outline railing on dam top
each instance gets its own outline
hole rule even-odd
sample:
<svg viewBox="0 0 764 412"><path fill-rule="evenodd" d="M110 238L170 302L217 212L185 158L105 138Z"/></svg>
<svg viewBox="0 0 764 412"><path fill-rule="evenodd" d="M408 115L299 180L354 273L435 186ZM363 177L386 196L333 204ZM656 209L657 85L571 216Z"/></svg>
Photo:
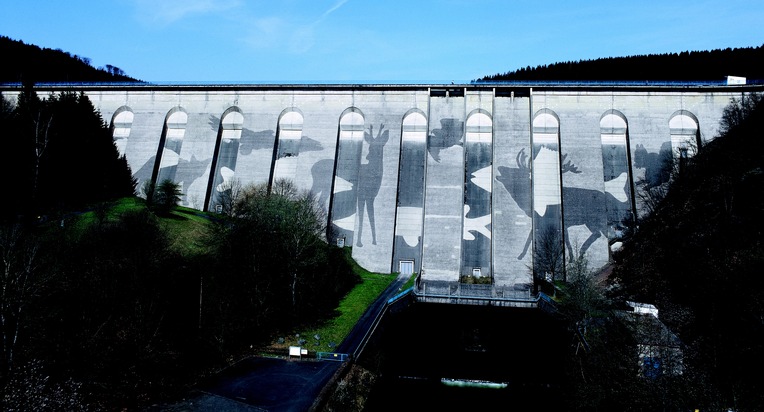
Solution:
<svg viewBox="0 0 764 412"><path fill-rule="evenodd" d="M764 84L764 79L746 79L746 82L741 84L732 84L723 78L719 80L537 80L533 81L525 80L475 80L469 83L473 85L517 86L573 86L616 87L621 86L625 87L634 86L677 87L701 87L708 86L712 87L727 86L735 86L760 85Z"/></svg>
<svg viewBox="0 0 764 412"><path fill-rule="evenodd" d="M709 88L727 87L744 88L764 85L764 79L746 79L745 83L732 84L725 80L713 80L532 80L479 80L457 81L360 81L354 82L332 81L281 82L273 81L237 81L233 82L207 81L202 82L188 81L171 81L149 82L144 81L126 82L51 82L34 84L36 88L45 89L71 88L120 89L141 88L196 89L200 88L207 89L288 88L409 88L450 87L520 87L543 88L547 87L576 88L584 87L599 88L605 87L628 88L632 87L679 88ZM0 82L0 88L11 89L20 89L24 86L19 82Z"/></svg>
<svg viewBox="0 0 764 412"><path fill-rule="evenodd" d="M527 285L516 285L506 286L475 284L466 284L457 282L439 281L429 281L421 280L413 292L419 302L484 305L523 307L538 307L538 296L532 293L531 288Z"/></svg>

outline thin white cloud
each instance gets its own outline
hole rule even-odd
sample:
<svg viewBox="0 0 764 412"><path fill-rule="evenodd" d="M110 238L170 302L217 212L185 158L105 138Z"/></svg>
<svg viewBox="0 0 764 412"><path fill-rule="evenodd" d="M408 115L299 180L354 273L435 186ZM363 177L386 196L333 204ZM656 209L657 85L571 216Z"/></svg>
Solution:
<svg viewBox="0 0 764 412"><path fill-rule="evenodd" d="M297 54L307 53L315 44L315 33L318 26L329 16L350 0L340 0L328 9L316 20L310 24L299 27L294 31L289 48L290 52Z"/></svg>
<svg viewBox="0 0 764 412"><path fill-rule="evenodd" d="M308 52L312 48L315 43L315 39L314 24L297 28L292 34L288 50L294 54L302 54Z"/></svg>
<svg viewBox="0 0 764 412"><path fill-rule="evenodd" d="M248 45L256 49L266 49L277 45L287 30L288 23L280 17L266 17L255 20L250 26L249 33L243 40Z"/></svg>
<svg viewBox="0 0 764 412"><path fill-rule="evenodd" d="M333 6L322 14L318 21L317 21L313 24L317 24L322 21L332 13L337 10L350 0L340 0Z"/></svg>
<svg viewBox="0 0 764 412"><path fill-rule="evenodd" d="M192 15L216 13L227 11L238 7L242 5L242 0L135 0L131 0L134 6L139 19L145 22L153 24L168 25L174 23Z"/></svg>
<svg viewBox="0 0 764 412"><path fill-rule="evenodd" d="M244 37L243 42L256 49L277 49L283 52L296 55L307 53L315 46L317 33L322 22L335 12L346 4L350 0L339 0L313 20L306 16L262 17L253 21L250 25L249 34Z"/></svg>

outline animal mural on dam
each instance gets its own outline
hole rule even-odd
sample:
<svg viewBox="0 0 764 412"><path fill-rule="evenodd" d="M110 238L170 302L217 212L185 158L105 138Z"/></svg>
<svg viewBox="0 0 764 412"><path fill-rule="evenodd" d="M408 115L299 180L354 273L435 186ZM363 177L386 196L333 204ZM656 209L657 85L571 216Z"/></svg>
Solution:
<svg viewBox="0 0 764 412"><path fill-rule="evenodd" d="M462 225L462 238L461 275L481 276L491 276L491 245L492 215L491 211L492 197L492 168L493 151L492 120L486 112L478 111L469 115L465 123L464 164L464 195Z"/></svg>
<svg viewBox="0 0 764 412"><path fill-rule="evenodd" d="M208 187L207 200L208 204L210 201L209 197L212 197L210 206L220 203L225 191L229 197L233 189L231 186L233 181L240 144L243 132L241 125L243 117L238 111L233 111L220 118L211 114L208 121L208 125L212 131L218 133L217 145L215 151L217 155L213 159L211 167L212 172L210 175L211 183ZM224 123L222 119L227 119L228 121Z"/></svg>
<svg viewBox="0 0 764 412"><path fill-rule="evenodd" d="M364 211L367 214L370 226L372 238L372 244L377 245L376 234L376 229L374 207L374 202L379 192L383 176L383 150L385 145L389 139L389 130L385 130L384 124L381 124L375 138L373 126L369 126L369 131L364 133L364 140L368 145L368 154L361 162L359 170L358 207L358 215L359 219L358 230L358 234L356 238L356 246L363 247L362 238L364 222Z"/></svg>
<svg viewBox="0 0 764 412"><path fill-rule="evenodd" d="M183 193L187 193L191 182L196 179L202 177L210 164L210 159L198 159L193 155L190 160L179 159L177 164L174 168L182 170L184 173L173 173L173 180L181 183L181 189ZM168 175L163 173L161 177L157 174L152 181L152 172L156 163L156 156L152 156L138 169L132 174L139 185L137 190L142 190L144 183L154 181L156 184L162 181L159 179L169 179ZM183 178L186 180L179 180Z"/></svg>
<svg viewBox="0 0 764 412"><path fill-rule="evenodd" d="M542 236L552 229L557 248L567 259L584 252L594 268L607 264L626 225L649 212L650 204L643 191L653 188L658 196L672 176L665 159L681 159L681 149L699 148L716 135L727 102L754 87L681 87L616 85L606 89L581 85L460 85L442 96L439 85L288 85L204 86L200 87L137 85L127 88L80 85L111 124L118 148L126 157L139 187L167 178L180 185L183 196L180 204L202 210L223 211L221 193L232 182L242 185L270 185L289 178L299 190L311 190L327 214L327 241L352 247L352 256L368 270L380 272L417 272L425 282L460 282L465 275L485 277L495 285L522 287L532 283Z"/></svg>
<svg viewBox="0 0 764 412"><path fill-rule="evenodd" d="M393 252L393 269L402 272L413 272L415 265L421 261L421 246L423 223L423 214L425 183L425 168L427 152L427 120L423 112L416 110L411 110L403 118L402 127L401 144L398 168L398 177L396 211L396 218Z"/></svg>
<svg viewBox="0 0 764 412"><path fill-rule="evenodd" d="M605 182L605 188L620 185L620 193L615 190L602 191L591 189L563 186L560 199L545 204L533 203L529 200L532 192L531 169L532 163L539 160L538 156L559 156L559 152L543 148L535 159L530 159L524 149L520 150L515 159L516 167L499 166L497 169L499 174L496 178L509 193L512 198L528 217L538 220L546 215L561 214L562 204L568 212L564 215L562 233L570 261L575 258L575 250L570 240L569 229L576 226L585 226L591 234L577 249L580 256L584 255L591 245L602 236L608 236L609 227L606 219L596 213L585 213L594 205L604 205L607 210L616 210L628 208L628 184L625 175L620 175L611 182ZM560 158L560 174L569 173L581 173L577 166L567 159L567 154L563 154ZM531 228L523 249L517 259L522 260L528 251L534 236Z"/></svg>
<svg viewBox="0 0 764 412"><path fill-rule="evenodd" d="M223 198L230 198L232 190L237 183L243 183L240 177L245 170L251 176L260 175L260 179L253 179L251 183L263 183L267 175L264 167L257 168L252 160L265 154L271 158L274 150L275 136L276 132L272 130L265 130L255 131L243 126L243 116L237 107L236 110L229 110L220 118L211 114L208 123L210 129L217 133L217 143L213 160L206 197L208 206L212 211ZM236 173L237 168L240 172Z"/></svg>
<svg viewBox="0 0 764 412"><path fill-rule="evenodd" d="M662 142L659 153L654 153L648 152L644 145L638 144L634 152L634 166L635 168L644 170L644 175L638 183L648 189L659 186L669 181L673 156L671 142Z"/></svg>
<svg viewBox="0 0 764 412"><path fill-rule="evenodd" d="M381 187L384 172L383 163L384 147L389 139L389 132L382 123L376 133L373 125L363 129L363 120L358 113L350 113L348 122L341 124L336 165L330 218L334 234L351 242L354 241L356 246L363 247L363 237L364 221L367 217L371 234L371 244L377 245L376 221L374 203ZM313 191L321 201L328 189L317 183L317 177L333 166L330 160L323 160L316 163L311 170L314 177ZM358 233L354 233L357 226Z"/></svg>
<svg viewBox="0 0 764 412"><path fill-rule="evenodd" d="M465 170L465 124L461 107L443 101L444 107L435 109L443 117L432 119L430 123L441 127L433 127L428 135L427 145L428 155L426 159L426 178L424 204L424 218L421 267L426 268L426 276L443 280L466 271L462 262L462 246L465 240L463 229L465 204L470 205L469 201L478 199L465 199L465 178L472 170ZM478 267L484 267L481 263Z"/></svg>
<svg viewBox="0 0 764 412"><path fill-rule="evenodd" d="M437 129L433 129L429 136L428 152L437 163L441 163L441 151L446 150L454 146L462 144L462 139L464 124L461 120L453 118L445 118L440 120L441 128Z"/></svg>
<svg viewBox="0 0 764 412"><path fill-rule="evenodd" d="M331 197L331 180L324 177L332 175L335 163L333 159L323 159L314 163L311 169L312 184L310 191L316 198L319 204L326 208Z"/></svg>

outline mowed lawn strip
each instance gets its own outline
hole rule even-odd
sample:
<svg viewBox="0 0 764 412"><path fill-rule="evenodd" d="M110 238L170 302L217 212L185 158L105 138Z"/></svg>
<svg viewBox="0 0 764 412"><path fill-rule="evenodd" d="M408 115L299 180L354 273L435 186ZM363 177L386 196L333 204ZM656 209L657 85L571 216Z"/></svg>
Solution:
<svg viewBox="0 0 764 412"><path fill-rule="evenodd" d="M366 310L382 293L397 276L393 274L383 274L370 272L360 267L351 258L350 262L361 278L361 282L342 299L337 309L337 315L320 326L311 329L307 329L295 334L285 337L283 343L273 344L274 349L289 346L299 346L318 352L331 352L344 340ZM299 340L305 340L303 344L299 345ZM348 249L347 256L351 254Z"/></svg>
<svg viewBox="0 0 764 412"><path fill-rule="evenodd" d="M176 207L171 213L169 217L161 218L162 223L166 229L171 241L172 247L186 257L207 253L206 247L203 242L207 234L211 224L208 214L192 209L184 207Z"/></svg>
<svg viewBox="0 0 764 412"><path fill-rule="evenodd" d="M176 251L187 257L208 252L203 243L204 238L211 224L210 220L214 215L186 207L178 206L172 210L168 216L157 216L166 231L171 243L171 247ZM128 197L104 204L107 209L106 221L116 221L122 213L137 211L146 208L145 200L135 197ZM89 210L74 216L73 223L78 232L97 222L96 210Z"/></svg>

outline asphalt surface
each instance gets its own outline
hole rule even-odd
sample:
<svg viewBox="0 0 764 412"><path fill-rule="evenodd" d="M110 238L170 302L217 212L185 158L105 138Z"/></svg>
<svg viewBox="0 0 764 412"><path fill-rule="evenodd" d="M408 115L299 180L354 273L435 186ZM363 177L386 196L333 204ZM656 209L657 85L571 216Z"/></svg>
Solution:
<svg viewBox="0 0 764 412"><path fill-rule="evenodd" d="M338 369L341 363L329 361L305 361L274 358L252 357L244 360L229 368L202 384L190 394L188 398L175 404L153 409L159 411L291 411L297 412L308 411L322 389Z"/></svg>
<svg viewBox="0 0 764 412"><path fill-rule="evenodd" d="M188 394L186 398L173 404L153 406L149 411L176 412L216 411L225 412L249 412L253 411L286 412L308 412L322 390L341 366L341 362L258 357L250 357L234 365L212 378L202 383ZM388 300L398 294L402 285L407 280L405 276L397 278L367 310L346 338L337 348L337 352L357 355L376 320Z"/></svg>

